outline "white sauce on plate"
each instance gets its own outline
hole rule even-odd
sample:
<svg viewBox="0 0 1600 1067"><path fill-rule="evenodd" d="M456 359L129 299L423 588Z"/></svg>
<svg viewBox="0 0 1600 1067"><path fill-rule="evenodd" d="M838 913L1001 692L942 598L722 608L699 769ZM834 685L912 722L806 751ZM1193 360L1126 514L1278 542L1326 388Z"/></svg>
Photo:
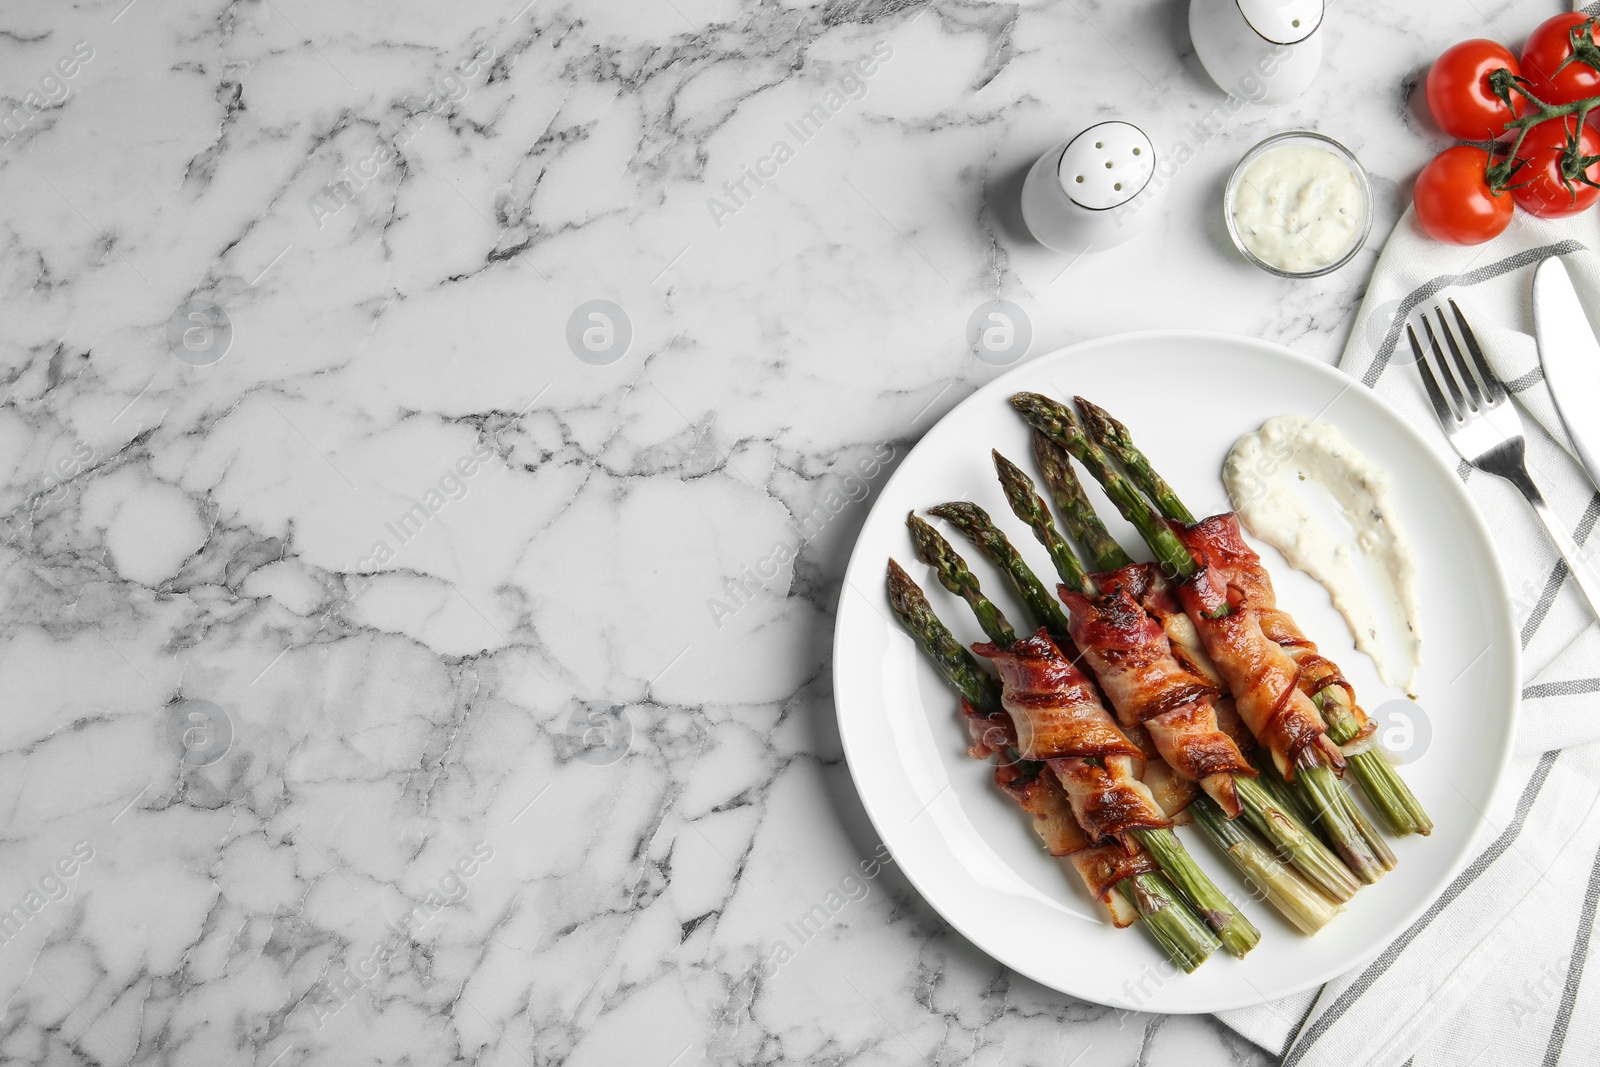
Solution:
<svg viewBox="0 0 1600 1067"><path fill-rule="evenodd" d="M1321 269L1341 260L1363 233L1365 206L1361 188L1348 162L1332 150L1304 143L1283 145L1263 152L1242 174L1230 208L1240 241L1260 260L1287 273L1305 273Z"/></svg>
<svg viewBox="0 0 1600 1067"><path fill-rule="evenodd" d="M1301 416L1272 417L1257 431L1238 438L1224 463L1223 480L1241 522L1250 533L1278 549L1290 564L1323 584L1349 627L1358 649L1372 657L1384 682L1413 691L1422 642L1414 553L1397 520L1387 475L1358 451L1335 426ZM1332 534L1313 512L1307 482L1321 486L1333 497L1355 537L1351 542ZM1383 640L1367 588L1375 590L1395 638ZM1364 582L1358 557L1365 557L1369 579Z"/></svg>

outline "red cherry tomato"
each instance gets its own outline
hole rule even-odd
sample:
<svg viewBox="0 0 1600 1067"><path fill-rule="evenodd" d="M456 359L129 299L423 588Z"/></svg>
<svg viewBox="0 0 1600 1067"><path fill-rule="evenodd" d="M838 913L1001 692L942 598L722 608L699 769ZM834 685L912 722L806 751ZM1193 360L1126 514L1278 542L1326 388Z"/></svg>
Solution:
<svg viewBox="0 0 1600 1067"><path fill-rule="evenodd" d="M1579 59L1561 67L1573 53L1570 43L1570 31L1588 21L1588 16L1574 12L1555 16L1539 25L1530 35L1524 47L1521 66L1523 76L1529 80L1529 92L1546 103L1561 104L1600 94L1600 72ZM1596 28L1591 26L1589 33L1590 42L1595 40Z"/></svg>
<svg viewBox="0 0 1600 1067"><path fill-rule="evenodd" d="M1415 184L1414 201L1418 223L1429 236L1448 243L1467 245L1482 243L1500 234L1509 225L1514 209L1513 197L1508 193L1495 194L1489 188L1485 172L1491 160L1487 151L1471 146L1459 145L1443 151L1424 167Z"/></svg>
<svg viewBox="0 0 1600 1067"><path fill-rule="evenodd" d="M1530 130L1518 155L1530 161L1510 179L1516 187L1512 191L1516 203L1532 214L1542 217L1564 217L1581 212L1600 200L1600 189L1572 179L1571 190L1563 183L1561 161L1574 118L1549 120ZM1580 135L1580 150L1583 155L1600 157L1600 133L1585 122ZM1600 158L1584 171L1591 180L1600 181Z"/></svg>
<svg viewBox="0 0 1600 1067"><path fill-rule="evenodd" d="M1518 62L1509 50L1492 40L1474 39L1456 44L1439 56L1426 75L1425 90L1429 110L1442 130L1453 137L1464 140L1492 140L1504 134L1506 124L1514 119L1512 111L1490 89L1488 75L1498 68L1508 68L1514 77L1521 74ZM1515 100L1525 102L1522 97L1513 96Z"/></svg>

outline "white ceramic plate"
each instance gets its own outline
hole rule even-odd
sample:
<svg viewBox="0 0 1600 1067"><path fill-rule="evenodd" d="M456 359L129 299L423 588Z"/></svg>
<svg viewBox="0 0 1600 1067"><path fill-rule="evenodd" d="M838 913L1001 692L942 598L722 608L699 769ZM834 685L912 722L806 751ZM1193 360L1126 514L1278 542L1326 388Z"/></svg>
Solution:
<svg viewBox="0 0 1600 1067"><path fill-rule="evenodd" d="M1518 645L1506 585L1484 525L1446 459L1368 390L1334 369L1254 338L1190 332L1153 332L1112 336L1037 358L984 387L938 423L902 462L869 515L851 559L836 622L834 673L841 736L856 785L877 831L916 888L955 928L1000 962L1064 993L1111 1006L1159 1012L1209 1012L1257 1004L1320 984L1373 956L1417 918L1461 866L1508 758L1518 695ZM1220 467L1231 442L1275 414L1298 413L1328 419L1392 475L1402 523L1419 555L1425 657L1417 696L1431 718L1432 742L1402 772L1437 824L1432 836L1391 840L1400 864L1313 939L1299 934L1268 905L1249 900L1242 880L1194 826L1179 831L1190 850L1263 932L1261 943L1243 962L1218 952L1192 976L1175 972L1142 928L1115 929L1103 921L1071 867L1044 854L1025 816L993 787L991 764L969 759L956 698L891 616L884 591L885 560L893 555L924 588L941 616L963 642L983 639L969 612L916 561L903 525L906 511L960 498L984 505L1049 583L1055 583L1047 555L1005 505L988 453L995 446L1037 478L1025 425L1006 400L1020 390L1092 398L1128 425L1147 454L1198 515L1226 510ZM1282 603L1347 674L1368 711L1405 695L1382 684L1320 587L1259 541ZM964 552L997 602L1019 623L1026 617L1000 576L974 552ZM1083 477L1103 517L1136 559L1150 555L1087 476Z"/></svg>

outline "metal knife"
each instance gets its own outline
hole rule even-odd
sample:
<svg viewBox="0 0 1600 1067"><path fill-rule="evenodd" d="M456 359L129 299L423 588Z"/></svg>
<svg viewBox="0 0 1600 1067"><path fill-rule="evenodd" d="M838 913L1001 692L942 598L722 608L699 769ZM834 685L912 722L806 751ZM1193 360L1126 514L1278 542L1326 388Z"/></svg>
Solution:
<svg viewBox="0 0 1600 1067"><path fill-rule="evenodd" d="M1535 332L1544 377L1564 425L1591 480L1600 488L1600 342L1561 259L1553 256L1542 262L1535 273L1534 288Z"/></svg>

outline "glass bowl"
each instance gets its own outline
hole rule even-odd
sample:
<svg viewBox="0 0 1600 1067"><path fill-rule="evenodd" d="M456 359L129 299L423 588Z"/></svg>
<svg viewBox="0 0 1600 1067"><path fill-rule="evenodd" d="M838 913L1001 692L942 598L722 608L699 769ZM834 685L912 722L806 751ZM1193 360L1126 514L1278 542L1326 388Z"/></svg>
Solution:
<svg viewBox="0 0 1600 1067"><path fill-rule="evenodd" d="M1372 226L1373 200L1368 175L1354 154L1342 144L1327 136L1309 131L1289 131L1271 136L1254 145L1241 159L1230 176L1224 191L1223 207L1226 226L1234 245L1246 260L1268 273L1285 278L1310 278L1325 275L1339 269L1349 262L1365 244ZM1361 197L1363 217L1358 234L1347 250L1331 263L1305 271L1286 270L1265 261L1251 251L1243 239L1234 217L1234 205L1240 189L1243 175L1256 160L1268 151L1297 143L1309 145L1331 152L1348 166L1357 183Z"/></svg>

